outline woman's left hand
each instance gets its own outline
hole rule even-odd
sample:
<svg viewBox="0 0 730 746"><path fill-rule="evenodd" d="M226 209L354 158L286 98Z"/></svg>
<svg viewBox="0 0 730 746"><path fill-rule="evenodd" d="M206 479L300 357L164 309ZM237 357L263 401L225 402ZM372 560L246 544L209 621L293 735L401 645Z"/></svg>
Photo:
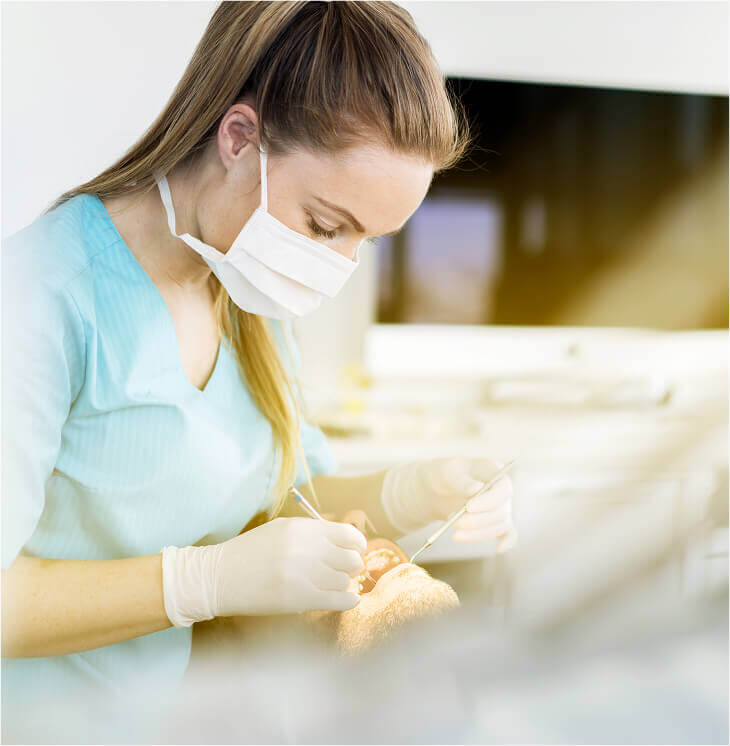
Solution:
<svg viewBox="0 0 730 746"><path fill-rule="evenodd" d="M478 541L498 537L497 552L502 553L516 545L517 534L512 515L512 482L506 474L488 490L470 499L504 464L485 458L445 458L413 462L392 467L386 471L381 497L384 509L394 527L408 534L436 520L445 520L466 503L467 511L454 525L453 538L458 541Z"/></svg>

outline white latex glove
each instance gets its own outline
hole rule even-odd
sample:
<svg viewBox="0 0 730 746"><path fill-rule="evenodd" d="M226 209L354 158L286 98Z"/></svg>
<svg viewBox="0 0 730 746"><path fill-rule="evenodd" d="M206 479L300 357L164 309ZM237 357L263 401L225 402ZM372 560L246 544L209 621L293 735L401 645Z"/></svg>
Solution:
<svg viewBox="0 0 730 746"><path fill-rule="evenodd" d="M358 605L360 598L358 594L347 591L351 577L357 576L364 567L362 555L366 550L366 538L353 526L348 524L297 517L275 519L222 543L208 546L164 547L162 553L163 594L166 614L175 627L179 627L220 616L277 614L317 610L346 610Z"/></svg>
<svg viewBox="0 0 730 746"><path fill-rule="evenodd" d="M512 516L512 482L506 474L487 491L467 502L470 495L474 495L504 464L490 459L444 458L412 462L392 467L386 471L381 496L382 505L392 525L404 533L411 533L436 520L445 520L467 503L467 511L454 525L453 538L458 541L477 541L499 537L497 551L501 553L513 547L518 539Z"/></svg>

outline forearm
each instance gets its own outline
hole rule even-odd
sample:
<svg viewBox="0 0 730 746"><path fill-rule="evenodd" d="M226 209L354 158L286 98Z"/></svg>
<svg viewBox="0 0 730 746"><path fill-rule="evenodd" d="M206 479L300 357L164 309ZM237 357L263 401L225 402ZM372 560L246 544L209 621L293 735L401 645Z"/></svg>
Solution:
<svg viewBox="0 0 730 746"><path fill-rule="evenodd" d="M333 513L340 519L348 510L359 509L365 511L380 536L394 540L403 535L389 521L381 503L381 493L385 470L362 475L349 477L321 474L312 479L322 513ZM311 499L311 494L306 484L299 488L307 499ZM301 511L294 505L292 515L302 515Z"/></svg>
<svg viewBox="0 0 730 746"><path fill-rule="evenodd" d="M117 560L68 560L18 557L10 568L2 571L2 657L40 657L70 654L104 646L156 632L171 626L164 609L161 554Z"/></svg>

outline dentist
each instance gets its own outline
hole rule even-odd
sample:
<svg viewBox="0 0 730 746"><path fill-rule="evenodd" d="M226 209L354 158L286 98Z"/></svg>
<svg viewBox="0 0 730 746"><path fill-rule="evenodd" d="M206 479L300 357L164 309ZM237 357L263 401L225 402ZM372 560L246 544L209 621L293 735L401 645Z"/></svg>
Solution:
<svg viewBox="0 0 730 746"><path fill-rule="evenodd" d="M468 146L465 124L426 43L405 10L389 2L236 2L219 4L171 98L146 132L120 159L99 175L62 195L47 212L3 243L3 696L26 705L42 689L120 692L143 681L161 688L179 683L189 660L192 623L218 616L288 613L314 609L346 610L360 599L346 590L350 578L361 571L365 537L351 525L302 517L286 499L288 486L296 484L322 511L340 515L352 508L364 508L383 535L394 539L453 513L498 469L493 459L440 459L403 464L363 477L337 477L334 457L321 430L302 420L290 322L341 291L370 240L399 231L425 197L434 174L455 164ZM506 476L491 491L471 501L454 534L456 540L475 541L499 537L499 552L515 544L510 481ZM261 510L269 520L245 533L241 529Z"/></svg>

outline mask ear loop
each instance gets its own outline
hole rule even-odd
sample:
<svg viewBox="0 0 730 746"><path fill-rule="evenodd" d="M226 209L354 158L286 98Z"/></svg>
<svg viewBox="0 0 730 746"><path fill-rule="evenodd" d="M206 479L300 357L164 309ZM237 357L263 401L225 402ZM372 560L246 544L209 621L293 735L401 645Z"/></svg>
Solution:
<svg viewBox="0 0 730 746"><path fill-rule="evenodd" d="M354 259L354 263L359 263L360 257L360 249L364 241L360 241L357 246L356 249Z"/></svg>
<svg viewBox="0 0 730 746"><path fill-rule="evenodd" d="M261 206L265 212L268 212L267 205L268 201L267 196L267 155L264 149L260 149L260 168L261 176L260 174L261 190Z"/></svg>
<svg viewBox="0 0 730 746"><path fill-rule="evenodd" d="M225 260L225 255L204 243L199 239L187 233L181 234L177 234L176 229L176 220L173 203L168 181L166 176L161 176L157 182L158 187L166 214L169 228L173 236L179 238L196 250L205 258L215 263L219 263Z"/></svg>
<svg viewBox="0 0 730 746"><path fill-rule="evenodd" d="M158 186L161 196L161 200L165 209L169 229L173 236L179 237L176 231L176 220L174 211L174 207L168 182L164 175L157 179Z"/></svg>

